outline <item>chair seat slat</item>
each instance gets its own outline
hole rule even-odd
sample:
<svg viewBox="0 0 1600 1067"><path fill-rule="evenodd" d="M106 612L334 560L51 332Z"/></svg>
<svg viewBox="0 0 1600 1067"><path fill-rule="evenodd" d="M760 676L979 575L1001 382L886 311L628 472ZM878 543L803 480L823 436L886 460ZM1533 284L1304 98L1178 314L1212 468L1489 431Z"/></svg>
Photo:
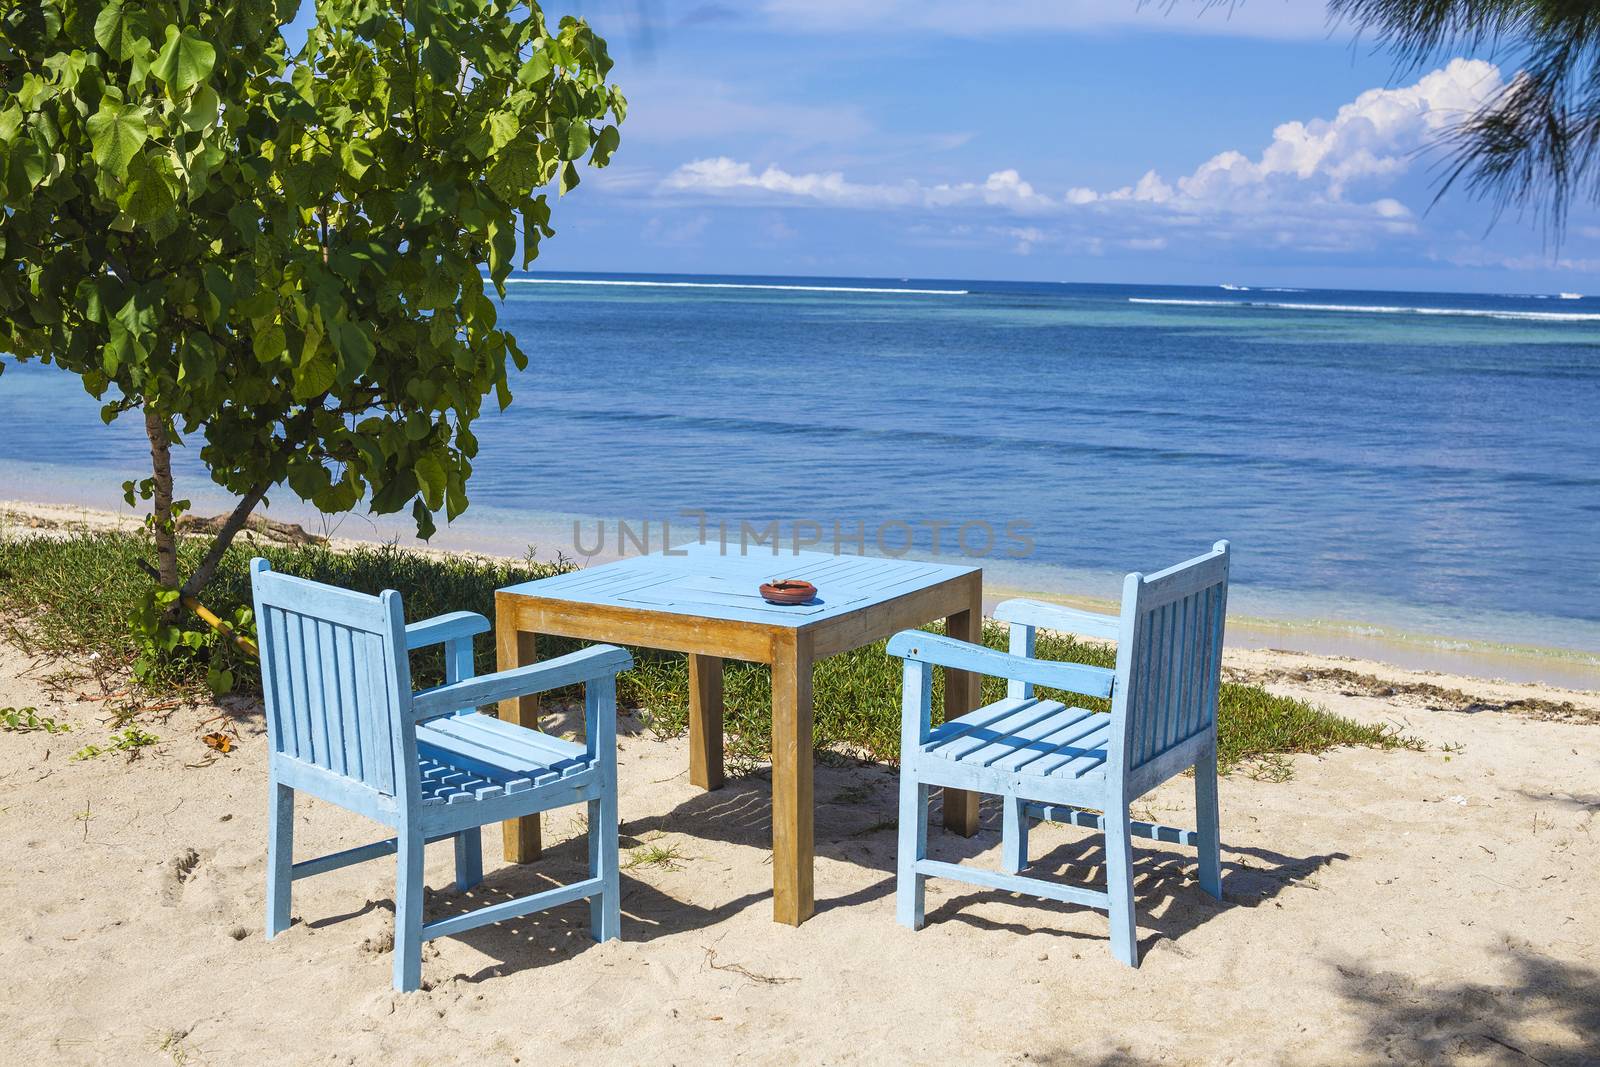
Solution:
<svg viewBox="0 0 1600 1067"><path fill-rule="evenodd" d="M998 701L1009 709L998 717L975 714L975 718L991 724L962 733L944 744L930 744L922 750L924 755L995 772L996 782L1007 776L1081 778L1105 763L1109 716L1084 709L1067 707L1056 701L1014 700Z"/></svg>
<svg viewBox="0 0 1600 1067"><path fill-rule="evenodd" d="M1106 727L1105 716L1075 708L1071 710L1081 713L1078 717L1064 717L1059 720L1059 727L1039 739L1039 747L1029 747L997 762L996 769L1019 773L1031 773L1032 764L1058 751L1064 746L1081 745L1094 733Z"/></svg>
<svg viewBox="0 0 1600 1067"><path fill-rule="evenodd" d="M1052 714L1048 702L1032 700L1014 701L1007 699L999 703L1016 704L1009 712L992 720L986 725L969 730L958 736L929 745L929 753L950 759L986 762L979 754L993 750L997 744L1005 747L1019 731Z"/></svg>
<svg viewBox="0 0 1600 1067"><path fill-rule="evenodd" d="M548 765L562 760L582 756L587 752L584 746L484 714L475 712L457 716L446 716L429 720L419 728L419 737L425 736L435 741L442 736L460 743L459 750L468 751L464 746L495 752L506 758L523 761L531 765Z"/></svg>
<svg viewBox="0 0 1600 1067"><path fill-rule="evenodd" d="M1030 705L1033 701L1008 698L946 722L932 731L929 737L927 747L931 748L953 743L973 731L991 726L994 722L1022 706Z"/></svg>

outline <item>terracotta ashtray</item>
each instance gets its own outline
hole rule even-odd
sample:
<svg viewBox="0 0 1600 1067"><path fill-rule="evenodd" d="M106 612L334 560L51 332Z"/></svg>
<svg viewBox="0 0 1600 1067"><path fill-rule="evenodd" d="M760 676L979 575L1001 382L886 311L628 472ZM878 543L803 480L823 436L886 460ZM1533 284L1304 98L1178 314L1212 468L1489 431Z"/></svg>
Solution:
<svg viewBox="0 0 1600 1067"><path fill-rule="evenodd" d="M780 605L792 605L803 604L813 599L817 592L816 587L808 582L796 579L785 579L777 582L762 584L759 588L760 594L768 603Z"/></svg>

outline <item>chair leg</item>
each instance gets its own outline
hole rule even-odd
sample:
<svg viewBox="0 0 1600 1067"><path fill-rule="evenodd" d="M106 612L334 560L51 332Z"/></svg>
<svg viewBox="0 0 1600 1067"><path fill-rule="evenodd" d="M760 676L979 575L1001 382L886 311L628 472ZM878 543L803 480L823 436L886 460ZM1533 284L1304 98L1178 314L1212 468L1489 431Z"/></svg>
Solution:
<svg viewBox="0 0 1600 1067"><path fill-rule="evenodd" d="M420 832L410 827L401 827L398 832L395 935L394 939L393 982L395 989L404 992L416 990L420 985L424 842Z"/></svg>
<svg viewBox="0 0 1600 1067"><path fill-rule="evenodd" d="M468 891L482 882L482 832L480 827L458 832L454 837L456 869L456 889L461 892Z"/></svg>
<svg viewBox="0 0 1600 1067"><path fill-rule="evenodd" d="M274 782L270 785L269 804L269 835L265 934L269 940L287 929L291 922L294 791L288 786Z"/></svg>
<svg viewBox="0 0 1600 1067"><path fill-rule="evenodd" d="M1220 858L1220 827L1218 801L1218 775L1216 750L1213 746L1197 763L1195 769L1195 792L1197 819L1197 842L1199 879L1202 890L1218 900L1222 900Z"/></svg>
<svg viewBox="0 0 1600 1067"><path fill-rule="evenodd" d="M1107 810L1105 821L1105 837L1111 944L1112 953L1119 960L1133 967L1138 967L1138 950L1133 888L1131 835L1126 805L1119 803L1115 811Z"/></svg>
<svg viewBox="0 0 1600 1067"><path fill-rule="evenodd" d="M620 890L618 844L618 812L614 786L599 799L588 802L589 876L603 879L602 894L590 898L591 932L597 943L620 939Z"/></svg>
<svg viewBox="0 0 1600 1067"><path fill-rule="evenodd" d="M1025 811L1025 801L1016 797L1003 797L1003 825L1001 867L1004 873L1019 874L1028 864L1028 841L1030 821Z"/></svg>
<svg viewBox="0 0 1600 1067"><path fill-rule="evenodd" d="M928 787L915 779L911 771L902 766L900 789L897 894L897 918L900 924L915 930L921 929L925 922L925 895L926 877L915 872L916 861L926 858L928 819Z"/></svg>

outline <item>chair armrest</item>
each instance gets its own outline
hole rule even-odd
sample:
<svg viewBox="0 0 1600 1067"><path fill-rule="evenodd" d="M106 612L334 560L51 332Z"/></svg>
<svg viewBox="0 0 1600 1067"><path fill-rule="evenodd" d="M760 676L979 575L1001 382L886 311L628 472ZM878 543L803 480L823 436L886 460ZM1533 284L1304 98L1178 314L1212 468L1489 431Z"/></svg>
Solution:
<svg viewBox="0 0 1600 1067"><path fill-rule="evenodd" d="M412 700L412 715L419 719L451 713L459 709L481 706L505 699L562 688L569 685L614 675L633 666L630 654L621 648L609 645L596 645L555 659L450 683L414 693Z"/></svg>
<svg viewBox="0 0 1600 1067"><path fill-rule="evenodd" d="M405 630L407 650L412 650L431 645L445 643L455 639L472 637L490 630L491 625L488 619L477 613L461 611L441 615L407 625Z"/></svg>
<svg viewBox="0 0 1600 1067"><path fill-rule="evenodd" d="M1116 672L1108 669L1079 664L1033 659L917 630L905 630L891 638L887 647L889 654L906 659L1015 680L1096 697L1107 697L1111 695Z"/></svg>
<svg viewBox="0 0 1600 1067"><path fill-rule="evenodd" d="M1121 620L1118 616L1086 611L1049 603L1024 599L1011 599L997 604L993 617L1000 621L1115 641L1120 635Z"/></svg>

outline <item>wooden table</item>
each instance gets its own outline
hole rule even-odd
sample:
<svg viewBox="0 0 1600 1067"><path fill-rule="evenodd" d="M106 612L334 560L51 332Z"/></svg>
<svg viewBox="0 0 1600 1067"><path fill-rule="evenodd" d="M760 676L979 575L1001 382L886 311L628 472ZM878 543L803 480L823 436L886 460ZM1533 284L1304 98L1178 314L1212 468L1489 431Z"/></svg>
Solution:
<svg viewBox="0 0 1600 1067"><path fill-rule="evenodd" d="M725 553L714 542L628 559L499 590L496 595L496 632L501 670L536 660L536 634L686 652L690 658L690 782L709 791L723 785L723 659L770 663L773 672L772 789L774 919L797 926L814 912L813 855L812 663L884 638L895 632L943 619L951 636L981 642L983 580L979 568L897 559L802 552ZM804 606L772 606L756 593L762 580L801 577L818 586L818 599ZM540 847L538 818L531 816L503 824L506 860L520 864L537 858ZM978 705L978 677L950 670L945 677L945 717L965 714ZM945 826L969 837L977 831L977 795L946 789L944 799ZM523 697L501 703L500 717L531 727L538 723L538 697Z"/></svg>

